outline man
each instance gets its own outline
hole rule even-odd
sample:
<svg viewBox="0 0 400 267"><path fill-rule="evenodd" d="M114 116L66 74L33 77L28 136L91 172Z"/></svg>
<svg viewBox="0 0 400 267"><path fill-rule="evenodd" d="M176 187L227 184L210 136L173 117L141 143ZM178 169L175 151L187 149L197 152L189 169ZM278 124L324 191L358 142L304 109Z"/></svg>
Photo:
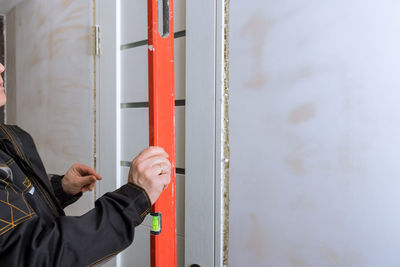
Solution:
<svg viewBox="0 0 400 267"><path fill-rule="evenodd" d="M135 227L141 223L161 193L169 185L171 168L167 153L160 147L150 147L141 152L132 162L128 177L128 183L117 190L106 194L97 200L94 209L79 217L65 216L63 208L77 200L82 193L93 189L97 180L102 179L91 167L80 164L74 164L64 176L53 175L49 181L46 172L30 135L18 127L0 124L0 266L92 266L105 261L130 245L133 240ZM6 103L2 78L0 76L0 107ZM0 64L0 73L4 72L4 66Z"/></svg>

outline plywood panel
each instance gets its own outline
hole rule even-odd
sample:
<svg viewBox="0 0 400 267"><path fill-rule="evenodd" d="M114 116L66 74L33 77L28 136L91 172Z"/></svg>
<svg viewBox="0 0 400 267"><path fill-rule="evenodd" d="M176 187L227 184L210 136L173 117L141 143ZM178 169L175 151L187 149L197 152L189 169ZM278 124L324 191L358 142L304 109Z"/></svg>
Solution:
<svg viewBox="0 0 400 267"><path fill-rule="evenodd" d="M121 43L124 44L135 42L147 39L147 1L139 0L121 0ZM186 0L174 0L174 32L185 30L185 18Z"/></svg>
<svg viewBox="0 0 400 267"><path fill-rule="evenodd" d="M136 102L143 102L148 101L148 60L147 45L126 49L121 51L121 103ZM175 99L185 99L185 37L176 38L174 43L175 47L174 51L175 57Z"/></svg>
<svg viewBox="0 0 400 267"><path fill-rule="evenodd" d="M7 48L10 54L8 58L13 65L8 74L13 73L14 77L9 81L15 81L6 93L11 93L8 104L9 111L12 116L10 122L20 126L31 134L34 139L48 173L65 173L73 163L78 162L89 165L93 165L93 129L94 125L93 112L93 57L90 53L91 47L90 41L92 20L92 10L91 1L72 0L68 1L52 1L38 0L36 1L25 1L16 6L10 14L10 22L14 33L7 33L13 43L8 43ZM81 215L93 206L93 193L85 193L81 200L70 206L67 211L68 215Z"/></svg>

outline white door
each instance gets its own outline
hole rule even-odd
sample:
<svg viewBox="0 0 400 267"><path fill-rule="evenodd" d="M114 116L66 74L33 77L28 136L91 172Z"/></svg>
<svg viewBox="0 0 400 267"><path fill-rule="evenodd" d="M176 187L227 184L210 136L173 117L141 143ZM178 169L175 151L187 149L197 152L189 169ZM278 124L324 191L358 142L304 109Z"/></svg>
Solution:
<svg viewBox="0 0 400 267"><path fill-rule="evenodd" d="M98 196L113 190L126 183L130 162L140 151L148 146L149 139L148 132L148 88L147 1L137 0L102 1L98 0L96 7L96 19L99 26L100 38L100 54L97 58L97 159L97 166L104 179L98 186ZM178 266L183 266L184 254L184 217L185 165L185 0L175 0L174 7L175 25L175 77L176 99L176 161L177 173L176 177L177 207L177 244ZM150 230L151 226L150 217L147 217L141 226L136 228L134 243L114 260L107 264L111 266L150 266Z"/></svg>
<svg viewBox="0 0 400 267"><path fill-rule="evenodd" d="M219 12L223 8L217 0L198 1L174 0L175 59L176 130L177 200L177 255L179 267L195 264L202 266L220 266L222 261L222 209L223 205L221 175L222 171L221 134L222 116L221 107L223 58L222 45L223 28ZM148 121L147 14L147 1L139 0L118 0L114 1L96 0L96 21L100 28L101 52L96 60L97 102L97 167L103 178L98 187L98 196L115 189L126 182L130 161L144 148L148 145ZM134 244L114 259L107 266L150 266L150 224L148 217L141 226L136 228Z"/></svg>

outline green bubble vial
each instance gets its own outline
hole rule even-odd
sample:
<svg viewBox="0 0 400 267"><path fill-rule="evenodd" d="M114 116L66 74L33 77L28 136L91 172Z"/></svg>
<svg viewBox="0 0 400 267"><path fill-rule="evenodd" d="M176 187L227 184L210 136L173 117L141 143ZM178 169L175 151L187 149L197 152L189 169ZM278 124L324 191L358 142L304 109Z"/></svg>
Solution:
<svg viewBox="0 0 400 267"><path fill-rule="evenodd" d="M152 217L152 227L151 234L155 235L159 235L161 232L162 226L161 221L162 223L161 217L161 213L159 212L151 212L150 214Z"/></svg>

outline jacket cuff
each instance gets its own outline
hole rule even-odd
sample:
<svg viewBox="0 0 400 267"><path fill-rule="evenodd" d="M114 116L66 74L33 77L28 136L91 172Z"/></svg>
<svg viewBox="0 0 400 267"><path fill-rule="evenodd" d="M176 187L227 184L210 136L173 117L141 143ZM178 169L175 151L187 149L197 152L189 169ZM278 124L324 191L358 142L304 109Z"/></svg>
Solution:
<svg viewBox="0 0 400 267"><path fill-rule="evenodd" d="M136 206L135 204L136 209L142 220L143 220L146 215L150 212L151 208L151 202L147 193L144 189L132 183L127 183L114 192L125 196L135 201Z"/></svg>
<svg viewBox="0 0 400 267"><path fill-rule="evenodd" d="M53 188L54 193L62 207L63 208L75 202L82 196L81 192L77 194L73 195L71 195L67 193L63 190L61 180L62 180L64 176L56 175L52 175L50 180Z"/></svg>

